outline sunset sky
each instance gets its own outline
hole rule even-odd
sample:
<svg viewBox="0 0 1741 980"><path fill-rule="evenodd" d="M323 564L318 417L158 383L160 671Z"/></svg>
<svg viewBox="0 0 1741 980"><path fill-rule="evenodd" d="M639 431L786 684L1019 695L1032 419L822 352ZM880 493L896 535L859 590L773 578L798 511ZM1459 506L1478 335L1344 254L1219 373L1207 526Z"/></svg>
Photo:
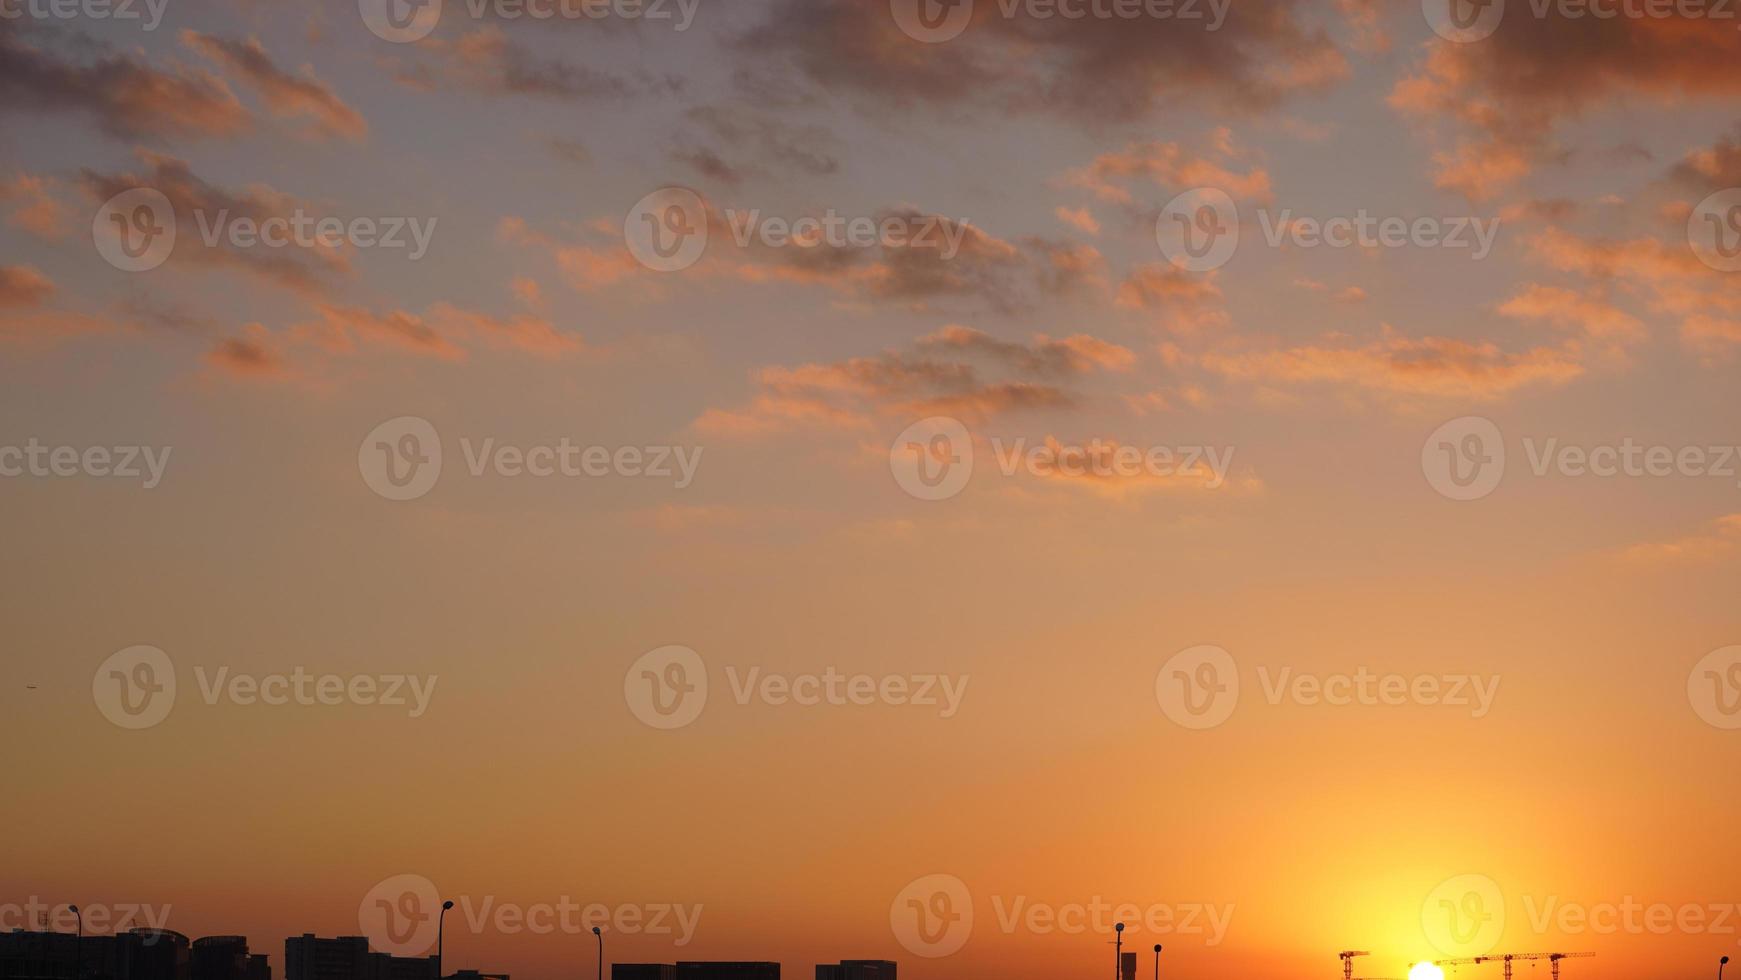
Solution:
<svg viewBox="0 0 1741 980"><path fill-rule="evenodd" d="M563 980L594 969L590 928L538 933L471 919L485 906L700 907L691 936L609 924L606 962L773 958L794 979L839 958L895 958L905 979L1106 977L1120 905L1143 970L1198 980L1339 977L1338 949L1371 950L1354 975L1400 979L1414 962L1492 952L1596 952L1564 966L1567 980L1706 976L1741 944L1741 427L1741 12L1576 18L1573 0L1513 0L1486 36L1443 37L1445 0L1226 0L1216 15L1042 17L1049 3L977 0L951 38L928 37L913 0L716 0L597 4L602 16L515 17L509 0L445 0L424 38L392 37L377 0L133 0L138 19L91 16L91 1L0 0L0 650L0 931L30 902L153 906L186 935L245 934L281 976L287 935L356 935L381 885L414 875L450 900L444 965ZM172 667L176 691L145 724L112 699L142 645ZM814 217L878 228L873 242L738 238L750 221ZM228 223L337 218L342 240L264 246ZM260 703L242 690L299 674L346 686L333 703ZM1312 229L1335 218L1407 225L1408 240L1321 244ZM117 237L153 215L176 232L139 272ZM1176 243L1219 220L1238 246L1205 265ZM686 223L706 252L670 259L644 236ZM666 715L662 682L706 676L681 716ZM588 466L537 477L521 464L568 447ZM902 919L917 908L973 913L938 934ZM368 703L397 676L410 704ZM1604 447L1638 465L1592 473ZM397 249L355 232L402 226ZM966 482L931 487L933 464Z"/></svg>

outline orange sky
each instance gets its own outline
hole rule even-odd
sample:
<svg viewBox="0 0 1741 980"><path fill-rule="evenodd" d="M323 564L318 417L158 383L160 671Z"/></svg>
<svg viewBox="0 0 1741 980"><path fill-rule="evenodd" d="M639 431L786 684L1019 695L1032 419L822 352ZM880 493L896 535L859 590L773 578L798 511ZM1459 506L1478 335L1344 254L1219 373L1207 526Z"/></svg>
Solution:
<svg viewBox="0 0 1741 980"><path fill-rule="evenodd" d="M1740 443L1733 381L1741 326L1741 134L1734 111L1741 35L1718 16L1583 18L1517 0L1459 30L1429 3L1238 1L1202 12L1043 18L1033 5L980 1L958 20L915 20L914 0L755 0L518 19L498 3L445 1L438 19L395 28L379 3L174 0L120 19L1 0L0 157L0 604L9 627L0 685L11 792L1 794L0 929L26 926L36 904L149 909L185 934L244 933L282 969L285 936L369 934L378 948L422 953L430 935L389 927L375 901L448 899L446 965L561 978L592 968L589 905L606 911L606 960L779 959L790 977L840 957L895 958L908 978L1089 976L1112 965L1111 922L1174 977L1336 977L1338 949L1370 950L1355 975L1398 978L1423 958L1590 950L1567 978L1704 976L1741 945L1741 802Z"/></svg>

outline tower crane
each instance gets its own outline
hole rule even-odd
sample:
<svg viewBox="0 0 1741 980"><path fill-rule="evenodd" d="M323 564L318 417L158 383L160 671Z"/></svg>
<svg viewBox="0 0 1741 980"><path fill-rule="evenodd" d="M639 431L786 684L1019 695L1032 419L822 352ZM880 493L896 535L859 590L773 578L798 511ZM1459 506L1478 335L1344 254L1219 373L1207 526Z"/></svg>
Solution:
<svg viewBox="0 0 1741 980"><path fill-rule="evenodd" d="M1572 958L1588 958L1597 955L1591 952L1578 952L1576 953L1559 953L1491 954L1469 958L1434 961L1440 966L1475 965L1498 961L1503 963L1504 971L1504 980L1512 980L1512 971L1513 961L1528 961L1549 960L1553 980L1559 980L1560 960Z"/></svg>
<svg viewBox="0 0 1741 980"><path fill-rule="evenodd" d="M1337 953L1342 962L1344 980L1355 980L1352 976L1352 959L1356 957L1371 955L1369 951L1347 950Z"/></svg>

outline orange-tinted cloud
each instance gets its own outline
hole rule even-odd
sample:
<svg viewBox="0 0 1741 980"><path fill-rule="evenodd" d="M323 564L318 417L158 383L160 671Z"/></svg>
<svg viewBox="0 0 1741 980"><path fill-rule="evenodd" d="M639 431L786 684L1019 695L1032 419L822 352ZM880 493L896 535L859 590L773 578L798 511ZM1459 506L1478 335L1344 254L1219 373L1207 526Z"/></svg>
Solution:
<svg viewBox="0 0 1741 980"><path fill-rule="evenodd" d="M1100 155L1088 164L1065 175L1064 184L1089 190L1100 200L1123 205L1133 204L1137 199L1128 185L1134 181L1142 181L1171 192L1200 187L1217 187L1238 200L1269 202L1273 196L1269 173L1261 167L1249 165L1240 171L1229 132L1224 129L1213 135L1221 161L1190 154L1176 142L1131 143L1125 149Z"/></svg>
<svg viewBox="0 0 1741 980"><path fill-rule="evenodd" d="M1271 384L1342 386L1387 395L1422 396L1493 400L1528 386L1564 384L1585 372L1574 348L1537 347L1517 352L1504 351L1492 342L1474 342L1442 337L1408 338L1387 327L1380 338L1362 344L1342 334L1332 335L1315 344L1240 349L1236 344L1200 355L1201 366L1233 380Z"/></svg>
<svg viewBox="0 0 1741 980"><path fill-rule="evenodd" d="M951 325L923 337L906 350L890 349L876 356L762 369L757 376L758 391L748 406L736 409L710 409L695 421L697 430L714 435L747 437L805 429L865 428L878 416L947 414L975 422L1021 409L1073 407L1080 400L1063 382L1097 372L1126 370L1136 356L1124 347L1082 334L1057 340L1039 334L1029 344L1002 340L970 327Z"/></svg>
<svg viewBox="0 0 1741 980"><path fill-rule="evenodd" d="M1670 540L1637 544L1620 551L1619 558L1624 562L1646 566L1726 560L1741 552L1741 514L1730 514L1716 519L1699 532Z"/></svg>
<svg viewBox="0 0 1741 980"><path fill-rule="evenodd" d="M305 117L313 120L313 131L320 136L360 140L367 134L368 126L362 115L343 101L305 65L302 76L293 75L276 66L258 39L242 41L221 38L185 29L181 35L183 43L220 65L229 74L240 79L259 94L276 117Z"/></svg>
<svg viewBox="0 0 1741 980"><path fill-rule="evenodd" d="M261 184L242 192L232 192L202 180L184 161L142 150L138 156L150 168L146 174L104 174L85 169L81 183L94 204L128 190L148 186L166 195L174 210L178 234L170 264L185 262L194 265L238 269L306 295L320 296L351 271L349 261L343 250L316 244L277 248L242 248L220 233L212 246L201 239L206 228L244 219L258 223L274 218L285 218L304 204Z"/></svg>
<svg viewBox="0 0 1741 980"><path fill-rule="evenodd" d="M221 77L208 71L177 66L157 69L131 55L102 53L94 57L75 57L50 48L54 35L24 31L8 20L0 28L0 113L74 112L89 117L105 134L124 139L150 139L235 136L248 130L252 118Z"/></svg>
<svg viewBox="0 0 1741 980"><path fill-rule="evenodd" d="M21 173L9 181L0 181L0 201L12 207L7 223L46 240L61 240L70 232L70 222L65 205L51 192L51 181L47 178Z"/></svg>
<svg viewBox="0 0 1741 980"><path fill-rule="evenodd" d="M39 270L30 265L14 266L0 266L0 307L39 307L55 290L53 282Z"/></svg>
<svg viewBox="0 0 1741 980"><path fill-rule="evenodd" d="M1046 111L1074 119L1131 121L1145 119L1162 107L1202 103L1242 112L1262 111L1297 93L1323 90L1348 74L1346 59L1321 29L1305 27L1292 0L1255 0L1227 5L1225 23L1152 17L1075 19L1035 17L1020 5L1006 18L997 3L974 4L972 25L947 44L925 45L901 32L888 3L857 0L777 0L761 24L740 39L739 50L757 59L781 58L823 90L885 107L981 105Z"/></svg>
<svg viewBox="0 0 1741 980"><path fill-rule="evenodd" d="M1437 153L1437 183L1477 199L1496 195L1560 152L1553 141L1557 125L1598 108L1638 101L1661 105L1702 98L1718 104L1741 93L1741 78L1732 68L1741 61L1741 36L1730 19L1686 17L1677 7L1666 17L1625 17L1563 16L1563 7L1550 4L1538 18L1533 7L1511 7L1492 36L1470 43L1428 42L1425 59L1392 89L1391 106L1427 122L1451 121L1454 145Z"/></svg>

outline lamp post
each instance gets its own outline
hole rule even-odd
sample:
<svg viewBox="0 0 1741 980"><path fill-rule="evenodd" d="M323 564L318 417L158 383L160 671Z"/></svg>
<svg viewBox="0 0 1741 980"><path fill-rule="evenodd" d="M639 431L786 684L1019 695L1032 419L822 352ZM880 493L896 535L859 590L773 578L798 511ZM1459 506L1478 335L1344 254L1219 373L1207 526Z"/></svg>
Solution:
<svg viewBox="0 0 1741 980"><path fill-rule="evenodd" d="M1122 934L1125 928L1124 922L1115 924L1115 971L1114 980L1122 980L1121 968L1122 964Z"/></svg>
<svg viewBox="0 0 1741 980"><path fill-rule="evenodd" d="M77 928L75 946L75 953L77 962L76 973L79 980L83 979L83 932L82 911L77 904L67 906L75 915L77 919Z"/></svg>
<svg viewBox="0 0 1741 980"><path fill-rule="evenodd" d="M598 952L598 965L597 970L598 980L602 980L603 975L602 970L602 933L600 927L594 925L591 930L597 940Z"/></svg>
<svg viewBox="0 0 1741 980"><path fill-rule="evenodd" d="M1730 961L1730 957L1725 955L1719 961L1718 980L1722 980L1724 966Z"/></svg>
<svg viewBox="0 0 1741 980"><path fill-rule="evenodd" d="M1156 944L1153 949L1155 955L1154 972L1154 976L1155 980L1158 980L1158 962L1159 956L1163 948L1161 944Z"/></svg>
<svg viewBox="0 0 1741 980"><path fill-rule="evenodd" d="M445 912L451 909L454 904L451 900L444 901L438 914L438 939L436 959L436 980L441 980L444 976L444 924Z"/></svg>

